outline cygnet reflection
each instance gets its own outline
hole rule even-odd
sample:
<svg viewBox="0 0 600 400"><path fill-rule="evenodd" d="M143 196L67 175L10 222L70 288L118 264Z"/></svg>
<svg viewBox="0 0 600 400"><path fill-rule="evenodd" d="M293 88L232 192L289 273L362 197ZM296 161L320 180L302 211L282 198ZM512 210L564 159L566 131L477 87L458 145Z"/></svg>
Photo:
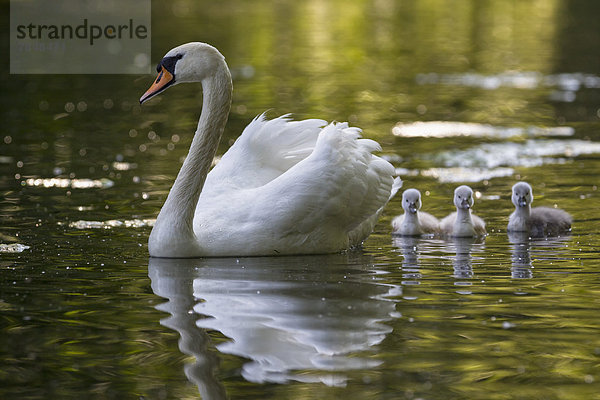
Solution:
<svg viewBox="0 0 600 400"><path fill-rule="evenodd" d="M422 275L420 268L421 254L430 252L432 248L436 249L430 243L442 242L438 240L412 236L393 236L392 239L393 245L401 251L403 257L402 262L402 285L419 285Z"/></svg>
<svg viewBox="0 0 600 400"><path fill-rule="evenodd" d="M158 307L173 316L160 322L181 334L179 346L182 352L194 355L199 362L191 379L201 389L213 385L211 381L216 364L210 361L205 330L216 330L232 340L215 346L220 352L250 359L242 368L242 377L251 382L285 382L289 380L323 383L334 386L343 386L347 378L340 371L368 368L379 365L380 361L368 357L360 358L353 355L359 352L367 352L382 341L392 329L384 323L395 313L395 302L390 298L400 296L400 288L380 283L370 258L366 255L350 253L326 256L200 259L150 259L149 272L154 292L170 301Z"/></svg>
<svg viewBox="0 0 600 400"><path fill-rule="evenodd" d="M473 266L473 253L479 253L483 254L485 250L485 245L482 238L462 237L455 237L446 241L445 250L452 255L453 275L455 279L454 285L461 288L456 293L468 295L473 292L468 288L472 285L471 279L474 277Z"/></svg>
<svg viewBox="0 0 600 400"><path fill-rule="evenodd" d="M533 268L530 251L531 244L528 232L508 232L508 238L511 245L511 277L514 279L528 279L533 277L532 267Z"/></svg>
<svg viewBox="0 0 600 400"><path fill-rule="evenodd" d="M511 277L515 279L528 279L533 277L533 261L536 259L554 259L561 256L561 251L567 248L567 244L570 239L569 235L558 237L531 238L528 232L507 232L509 241L511 244Z"/></svg>

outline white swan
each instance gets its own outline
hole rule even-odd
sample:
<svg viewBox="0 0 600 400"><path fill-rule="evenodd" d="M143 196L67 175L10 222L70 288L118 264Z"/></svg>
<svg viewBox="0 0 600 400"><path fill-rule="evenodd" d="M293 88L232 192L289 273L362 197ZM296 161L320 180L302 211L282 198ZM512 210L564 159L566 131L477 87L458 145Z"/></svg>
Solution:
<svg viewBox="0 0 600 400"><path fill-rule="evenodd" d="M452 213L444 218L440 221L440 227L443 233L449 236L456 237L481 237L486 235L485 222L479 217L471 213L471 207L474 205L473 192L469 186L463 185L455 189L453 202L458 211Z"/></svg>
<svg viewBox="0 0 600 400"><path fill-rule="evenodd" d="M421 205L421 195L419 191L411 188L404 191L402 198L402 206L404 210L404 214L394 218L392 222L393 234L405 236L418 236L426 234L440 234L440 229L439 222L437 218L428 213L420 211Z"/></svg>
<svg viewBox="0 0 600 400"><path fill-rule="evenodd" d="M185 82L201 82L203 91L202 113L188 154L160 212L149 238L148 247L151 256L162 257L237 256L333 253L360 244L371 232L383 207L401 185L401 180L394 178L394 167L371 152L380 150L378 142L360 138L360 129L348 127L347 123L332 123L328 125L322 120L291 121L287 116L268 121L262 116L255 118L213 169L209 171L230 110L232 87L230 72L224 58L218 50L205 43L194 42L179 46L169 51L157 66L158 78L140 99L140 104L175 84Z"/></svg>
<svg viewBox="0 0 600 400"><path fill-rule="evenodd" d="M510 215L507 230L510 232L526 232L532 237L557 236L571 231L572 217L564 210L546 207L537 207L531 208L531 204L533 200L532 188L527 182L518 182L512 188L512 194L511 198L512 202L515 206L515 211Z"/></svg>

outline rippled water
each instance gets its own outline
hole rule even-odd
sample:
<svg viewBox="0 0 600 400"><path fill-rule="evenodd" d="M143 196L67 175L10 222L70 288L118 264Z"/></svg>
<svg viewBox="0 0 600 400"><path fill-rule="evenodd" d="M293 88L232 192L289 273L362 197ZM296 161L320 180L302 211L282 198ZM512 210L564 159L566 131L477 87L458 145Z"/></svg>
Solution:
<svg viewBox="0 0 600 400"><path fill-rule="evenodd" d="M380 143L408 187L417 187L423 194L423 210L442 217L452 211L453 188L466 182L475 190L474 212L485 219L490 234L482 241L393 237L389 222L402 211L398 198L390 204L362 250L326 256L173 260L148 259L146 245L149 232L189 146L200 106L199 87L180 85L141 108L137 101L153 77L121 76L1 75L0 193L0 398L37 399L192 399L600 399L599 250L600 97L598 7L591 2L555 1L509 2L396 2L392 1L222 2L182 1L153 4L153 60L183 41L202 40L215 44L225 54L234 76L234 105L219 153L224 152L252 117L267 110L270 117L293 111L295 117L350 121ZM533 184L536 205L558 206L574 216L573 232L563 237L534 240L506 234L507 217L512 211L509 188L519 179Z"/></svg>

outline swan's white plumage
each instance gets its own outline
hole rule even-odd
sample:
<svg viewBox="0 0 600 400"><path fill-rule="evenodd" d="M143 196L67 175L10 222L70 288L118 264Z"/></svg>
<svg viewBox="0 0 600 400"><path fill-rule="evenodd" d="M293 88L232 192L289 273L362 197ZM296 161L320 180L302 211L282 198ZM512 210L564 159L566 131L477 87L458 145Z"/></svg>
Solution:
<svg viewBox="0 0 600 400"><path fill-rule="evenodd" d="M328 122L318 119L311 119L299 121L292 121L288 114L271 120L266 120L265 115L261 114L254 119L244 130L240 136L219 161L207 177L207 182L202 192L228 190L232 188L248 188L261 186L272 180L306 157L312 152L321 129Z"/></svg>
<svg viewBox="0 0 600 400"><path fill-rule="evenodd" d="M255 150L260 139L252 136L262 134L272 121L262 121L266 126L245 132L232 148L235 156L243 153L251 162L239 161L244 165L236 165L237 157L223 157L207 178L205 187L199 199L194 220L194 230L201 243L211 243L207 251L211 255L224 255L232 250L237 254L294 254L310 252L319 253L341 250L360 243L371 232L362 232L359 226L382 207L390 196L394 171L390 164L370 153L379 147L372 141L359 139L359 130L342 123L328 125L318 131L314 143L300 143L287 154L280 150L261 149L257 155ZM289 121L282 118L275 120L280 129L280 136L271 130L271 143L267 147L286 141L285 135L297 135L314 129L316 121ZM289 168L276 168L287 160ZM233 172L238 174L234 179L227 179ZM356 228L361 233L349 236ZM305 136L314 137L314 131Z"/></svg>
<svg viewBox="0 0 600 400"><path fill-rule="evenodd" d="M401 181L394 177L393 165L371 153L381 150L378 142L361 138L361 129L350 127L345 123L329 123L316 119L293 121L287 115L268 121L261 115L255 118L207 176L202 187L208 156L214 153L224 122L222 116L224 108L228 114L230 97L217 87L231 85L226 64L216 49L202 43L191 43L172 50L166 54L171 57L183 54L172 71L176 81L181 70L188 75L182 82L201 78L204 90L203 114L188 156L159 215L149 241L150 255L162 257L233 256L328 253L340 251L361 243L371 232L386 203L397 192ZM221 65L214 78L211 71L194 71L194 65ZM184 204L194 204L194 215L181 209ZM195 60L202 57L209 57L209 62ZM190 174L200 171L196 181ZM143 100L153 96L145 94Z"/></svg>

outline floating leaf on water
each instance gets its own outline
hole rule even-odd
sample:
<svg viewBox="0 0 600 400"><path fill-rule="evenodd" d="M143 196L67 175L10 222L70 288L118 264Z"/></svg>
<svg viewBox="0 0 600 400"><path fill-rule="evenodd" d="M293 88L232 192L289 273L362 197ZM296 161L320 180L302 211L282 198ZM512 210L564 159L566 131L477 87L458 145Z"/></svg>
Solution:
<svg viewBox="0 0 600 400"><path fill-rule="evenodd" d="M401 137L426 137L441 138L461 136L476 137L507 138L521 136L529 137L548 136L572 136L575 131L572 127L565 126L559 127L539 127L535 126L521 127L503 127L486 124L444 121L433 121L423 122L419 121L411 123L399 123L392 129L392 133L396 136Z"/></svg>
<svg viewBox="0 0 600 400"><path fill-rule="evenodd" d="M25 245L18 243L15 243L11 244L0 244L0 253L20 253L30 248L30 246Z"/></svg>

